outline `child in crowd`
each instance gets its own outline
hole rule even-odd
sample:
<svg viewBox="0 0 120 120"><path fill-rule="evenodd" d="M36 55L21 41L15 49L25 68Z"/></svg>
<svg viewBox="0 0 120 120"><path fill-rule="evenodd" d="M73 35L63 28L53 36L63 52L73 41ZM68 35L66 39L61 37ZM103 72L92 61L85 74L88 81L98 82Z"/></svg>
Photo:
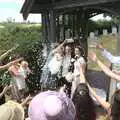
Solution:
<svg viewBox="0 0 120 120"><path fill-rule="evenodd" d="M20 65L19 63L17 63L13 65L9 68L9 72L11 75L13 79L11 82L11 83L13 86L13 94L14 92L13 98L18 100L18 101L22 99L23 97L24 99L24 95L27 89L26 86L26 82L24 81L28 78L27 77L31 72L28 66L28 63L25 61L21 61Z"/></svg>

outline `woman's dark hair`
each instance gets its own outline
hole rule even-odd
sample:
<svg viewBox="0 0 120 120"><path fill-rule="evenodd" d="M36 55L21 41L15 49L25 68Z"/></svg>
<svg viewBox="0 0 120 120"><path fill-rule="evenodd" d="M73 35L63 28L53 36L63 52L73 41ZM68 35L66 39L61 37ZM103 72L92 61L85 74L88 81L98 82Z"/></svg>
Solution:
<svg viewBox="0 0 120 120"><path fill-rule="evenodd" d="M111 114L112 120L120 120L120 90L117 90L113 95L111 101Z"/></svg>
<svg viewBox="0 0 120 120"><path fill-rule="evenodd" d="M75 46L75 48L79 49L80 53L81 56L84 57L85 53L83 48L79 46Z"/></svg>
<svg viewBox="0 0 120 120"><path fill-rule="evenodd" d="M84 83L82 83L78 85L76 89L74 94L73 95L73 99L72 99L76 109L76 119L79 120L95 120L96 118L96 117L94 109L95 108L94 105L93 101L89 94L89 90L87 85Z"/></svg>

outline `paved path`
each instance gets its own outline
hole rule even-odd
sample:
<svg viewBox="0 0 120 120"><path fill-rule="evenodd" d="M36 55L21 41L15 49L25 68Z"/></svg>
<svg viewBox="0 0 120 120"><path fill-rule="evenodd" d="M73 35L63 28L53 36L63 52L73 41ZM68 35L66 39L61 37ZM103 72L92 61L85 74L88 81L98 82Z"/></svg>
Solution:
<svg viewBox="0 0 120 120"><path fill-rule="evenodd" d="M102 91L99 91L99 89L102 90L100 89L104 90L105 93L107 89L106 85L107 86L109 79L110 78L101 71L98 71L88 70L86 76L87 80L89 80L89 82L93 88L98 88L97 91L98 89L98 93L96 94L101 95L102 94L103 96L103 93L99 93ZM105 115L106 115L104 110L100 107L97 107L96 110L97 116L97 120L101 120L105 119ZM101 97L103 97L102 95Z"/></svg>
<svg viewBox="0 0 120 120"><path fill-rule="evenodd" d="M88 70L86 76L87 79L90 83L92 87L102 89L106 91L106 85L108 84L109 78L106 74L103 73L105 72L99 71Z"/></svg>

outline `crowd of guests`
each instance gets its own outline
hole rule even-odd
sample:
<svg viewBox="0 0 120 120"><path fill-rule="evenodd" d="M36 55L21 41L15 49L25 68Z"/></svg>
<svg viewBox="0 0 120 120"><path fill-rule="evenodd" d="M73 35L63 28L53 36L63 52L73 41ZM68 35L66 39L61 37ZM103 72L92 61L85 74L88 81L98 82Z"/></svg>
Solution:
<svg viewBox="0 0 120 120"><path fill-rule="evenodd" d="M37 95L25 97L25 93L27 92L26 80L28 75L32 73L28 65L28 62L21 58L14 60L6 65L0 66L0 70L7 69L11 75L12 79L9 86L8 85L3 88L0 94L0 120L57 120L96 120L96 111L95 109L96 105L94 99L95 98L98 103L103 107L106 112L105 120L120 120L120 92L119 87L120 75L115 71L110 70L105 64L100 61L95 52L88 52L88 59L94 62L110 77L117 81L116 88L113 92L113 96L111 98L111 103L104 100L99 96L95 92L86 79L85 75L86 71L86 67L87 63L84 58L85 53L83 48L77 43L75 43L73 39L68 39L63 42L58 44L57 45L50 54L51 58L46 67L47 73L46 77L44 75L44 80L40 80L40 84L42 84L43 91L40 91ZM106 50L102 44L98 44L96 47L101 50L103 56L104 56L112 63L118 64L120 61L120 56L114 56ZM5 94L11 89L11 100L5 101ZM27 114L24 113L27 108Z"/></svg>

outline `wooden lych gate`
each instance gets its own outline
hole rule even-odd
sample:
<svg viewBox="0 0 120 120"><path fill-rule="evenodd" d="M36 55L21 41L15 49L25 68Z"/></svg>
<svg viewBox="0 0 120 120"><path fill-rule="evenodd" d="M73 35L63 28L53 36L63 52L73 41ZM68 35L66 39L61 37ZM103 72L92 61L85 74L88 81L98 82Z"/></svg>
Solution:
<svg viewBox="0 0 120 120"><path fill-rule="evenodd" d="M23 18L26 19L30 13L34 13L41 14L42 18L43 37L45 41L49 43L53 43L57 41L55 40L63 39L63 41L66 37L65 32L68 31L69 35L69 37L79 37L80 33L84 34L84 39L82 42L83 46L85 50L85 57L87 57L87 51L88 47L87 42L88 32L87 27L88 19L94 16L99 14L104 13L114 14L118 16L120 15L120 0L25 0L25 1L21 10L22 15L23 13Z"/></svg>

